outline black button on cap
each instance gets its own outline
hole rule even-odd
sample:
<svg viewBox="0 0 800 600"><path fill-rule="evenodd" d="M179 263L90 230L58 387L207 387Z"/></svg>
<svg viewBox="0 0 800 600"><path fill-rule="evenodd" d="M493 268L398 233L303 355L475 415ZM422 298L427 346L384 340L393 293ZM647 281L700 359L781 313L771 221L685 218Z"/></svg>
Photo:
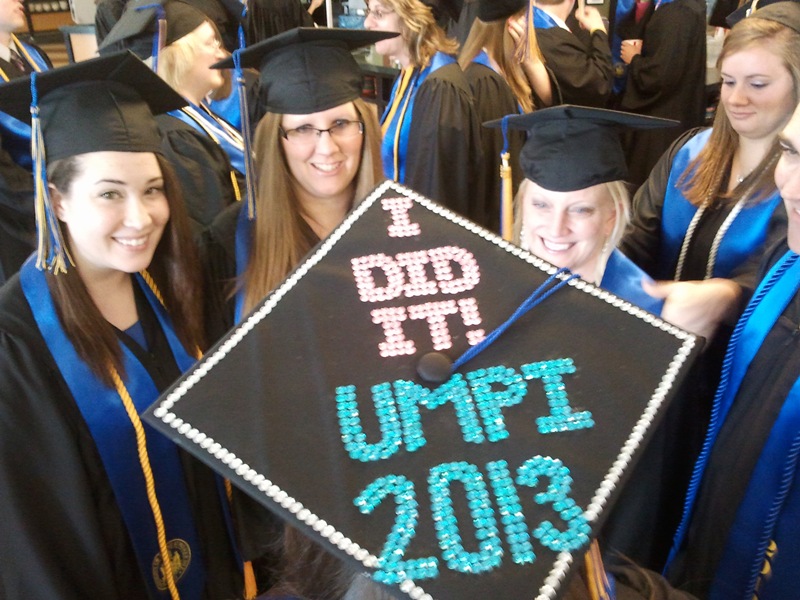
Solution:
<svg viewBox="0 0 800 600"><path fill-rule="evenodd" d="M450 358L444 354L439 352L431 352L422 356L417 365L417 372L422 379L429 383L442 384L450 378L453 364Z"/></svg>

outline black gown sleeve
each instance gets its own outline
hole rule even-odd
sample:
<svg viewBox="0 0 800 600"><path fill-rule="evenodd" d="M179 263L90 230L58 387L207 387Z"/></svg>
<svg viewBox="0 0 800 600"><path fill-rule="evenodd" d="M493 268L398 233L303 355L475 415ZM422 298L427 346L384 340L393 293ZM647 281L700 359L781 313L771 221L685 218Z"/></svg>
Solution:
<svg viewBox="0 0 800 600"><path fill-rule="evenodd" d="M669 111L665 112L664 98L676 98L676 89L687 86L686 71L689 60L688 54L697 48L699 37L697 19L692 17L689 9L681 4L672 5L668 4L653 13L645 29L642 54L633 57L628 67L628 76L624 98L624 110L657 116L673 116L677 119L686 109L678 109L671 115ZM684 126L696 126L697 122L686 122ZM687 95L684 100L691 105L691 98ZM697 58L693 57L691 62L697 63ZM699 26L704 26L702 18ZM690 94L691 90L687 89L686 94ZM661 109L654 111L653 107Z"/></svg>
<svg viewBox="0 0 800 600"><path fill-rule="evenodd" d="M613 79L613 69L611 53L607 34L601 31L594 31L590 37L590 45L586 45L574 34L559 27L554 27L549 29L537 29L537 42L548 66L553 72L557 83L562 103L586 106L605 107L612 91Z"/></svg>
<svg viewBox="0 0 800 600"><path fill-rule="evenodd" d="M147 597L133 555L133 551L99 456L88 430L37 329L22 293L18 278L14 277L0 293L0 498L0 578L3 584L0 597L58 600L94 598L122 599Z"/></svg>
<svg viewBox="0 0 800 600"><path fill-rule="evenodd" d="M699 130L690 130L679 137L662 156L643 185L639 188L633 199L631 223L619 246L620 250L638 266L652 277L657 277L659 269L660 255L662 211L669 177L673 161L677 152Z"/></svg>
<svg viewBox="0 0 800 600"><path fill-rule="evenodd" d="M405 178L406 185L470 219L480 218L484 210L483 158L480 137L480 125L468 85L458 65L452 64L440 68L428 77L420 87L416 96L410 129Z"/></svg>
<svg viewBox="0 0 800 600"><path fill-rule="evenodd" d="M518 112L517 103L510 88L503 77L484 65L472 63L465 72L472 91L480 123L498 119ZM504 146L504 138L501 129L481 127L481 136L485 173L485 188L483 208L483 215L475 215L475 222L496 233L500 233L501 181L499 173L501 161L500 156ZM525 138L523 131L508 130L510 162L512 170L512 189L515 194L523 177L519 161L519 157Z"/></svg>
<svg viewBox="0 0 800 600"><path fill-rule="evenodd" d="M158 115L156 119L162 134L162 152L175 170L181 185L184 199L188 212L197 232L210 225L213 220L222 210L237 201L231 176L232 168L226 152L211 138L176 118L169 115Z"/></svg>
<svg viewBox="0 0 800 600"><path fill-rule="evenodd" d="M200 239L200 248L204 277L204 296L207 340L211 344L216 343L234 324L234 314L235 302L232 297L236 284L236 265L235 240L237 223L241 210L247 210L243 204L239 203L224 210L203 233Z"/></svg>

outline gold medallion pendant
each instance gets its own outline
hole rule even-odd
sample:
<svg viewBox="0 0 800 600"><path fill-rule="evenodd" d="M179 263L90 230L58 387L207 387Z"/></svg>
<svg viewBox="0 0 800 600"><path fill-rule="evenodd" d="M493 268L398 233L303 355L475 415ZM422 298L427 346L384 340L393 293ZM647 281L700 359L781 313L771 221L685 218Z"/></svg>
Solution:
<svg viewBox="0 0 800 600"><path fill-rule="evenodd" d="M189 544L183 540L177 538L167 542L167 549L171 564L174 581L177 583L181 578L188 568L191 560L191 550ZM164 590L168 589L166 574L164 570L164 564L160 553L155 555L152 564L152 573L156 586L160 590Z"/></svg>

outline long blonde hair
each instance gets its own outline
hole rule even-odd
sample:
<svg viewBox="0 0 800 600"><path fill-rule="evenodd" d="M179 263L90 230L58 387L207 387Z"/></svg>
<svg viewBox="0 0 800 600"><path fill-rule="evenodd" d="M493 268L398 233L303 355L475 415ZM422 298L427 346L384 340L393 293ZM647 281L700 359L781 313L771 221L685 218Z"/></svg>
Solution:
<svg viewBox="0 0 800 600"><path fill-rule="evenodd" d="M771 149L756 168L746 179L749 185L740 185L727 193L725 174L729 175L734 154L739 144L739 136L733 128L721 102L717 109L711 134L707 143L695 159L690 162L677 183L686 197L694 206L700 206L708 200L718 198L725 201L736 202L747 192L753 189L752 200L757 201L766 199L775 192L774 169L780 154L780 149L776 138ZM735 25L726 38L717 63L719 67L726 57L755 46L763 47L782 59L784 66L790 71L793 81L793 106L797 104L800 93L800 34L777 22L759 18L753 15Z"/></svg>
<svg viewBox="0 0 800 600"><path fill-rule="evenodd" d="M293 181L280 140L281 114L267 113L257 126L254 142L258 180L256 196L256 217L253 230L253 240L247 268L239 284L244 286L244 311L250 311L271 291L275 288L312 248L316 240L300 211L300 203L294 191ZM352 101L360 118L364 123L364 130L360 164L355 180L354 202L361 201L383 177L380 150L381 133L374 108L358 98Z"/></svg>
<svg viewBox="0 0 800 600"><path fill-rule="evenodd" d="M408 49L411 62L414 67L423 68L427 66L434 55L438 52L454 55L458 52L458 42L454 39L448 37L446 33L436 22L431 8L418 0L382 0L382 4L396 13L402 21L401 30L401 35Z"/></svg>
<svg viewBox="0 0 800 600"><path fill-rule="evenodd" d="M525 114L534 110L531 86L522 68L520 60L516 55L515 43L506 26L506 20L500 20L487 23L476 18L471 28L469 35L459 56L459 64L464 71L474 59L484 48L489 56L498 66L501 73L507 82L515 98ZM533 37L533 46L536 50L539 59L543 60L535 40L535 28L529 28L528 35Z"/></svg>

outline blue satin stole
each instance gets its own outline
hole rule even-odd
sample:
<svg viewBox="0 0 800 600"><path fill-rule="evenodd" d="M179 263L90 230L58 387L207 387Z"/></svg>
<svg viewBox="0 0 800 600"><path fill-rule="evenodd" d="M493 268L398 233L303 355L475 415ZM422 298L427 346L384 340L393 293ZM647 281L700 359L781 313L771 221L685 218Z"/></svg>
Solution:
<svg viewBox="0 0 800 600"><path fill-rule="evenodd" d="M413 75L402 99L395 99L402 77L397 77L392 90L391 99L387 106L381 121L383 125L393 103L397 100L404 104L407 97L408 101L405 111L397 110L385 133L381 150L385 177L405 184L405 166L412 120L416 95L420 87L431 73L444 66L454 63L456 59L451 56L438 52L432 59L430 65ZM395 179L394 166L395 158L394 153L395 139L400 135L397 158L398 173Z"/></svg>
<svg viewBox="0 0 800 600"><path fill-rule="evenodd" d="M800 490L792 483L797 473L800 448L800 377L793 385L775 421L752 474L746 491L726 540L726 545L711 587L709 600L728 600L732 589L741 591L740 600L751 600L766 557L768 544L774 541L778 550L773 559L781 567L763 581L758 597L764 600L781 600L796 596L797 574L800 570ZM713 447L748 369L768 334L800 289L800 256L790 251L777 262L761 282L744 314L749 316L738 323L724 362L731 367L720 383L712 410L712 418L702 452L695 466L692 482L687 493L685 513L674 541L670 557L670 563L682 547L689 529L692 512Z"/></svg>
<svg viewBox="0 0 800 600"><path fill-rule="evenodd" d="M705 146L711 134L711 129L707 129L694 136L676 153L669 176L661 217L661 240L659 272L654 274L657 279L671 279L675 276L674 269L687 231L697 208L688 201L676 184L689 164ZM712 276L726 278L764 244L770 220L781 199L777 190L772 196L756 204L745 205L721 240Z"/></svg>
<svg viewBox="0 0 800 600"><path fill-rule="evenodd" d="M646 274L620 251L616 249L610 255L599 287L613 293L623 299L647 311L659 316L663 308L664 301L649 295L643 290L642 279L652 280Z"/></svg>
<svg viewBox="0 0 800 600"><path fill-rule="evenodd" d="M117 391L104 385L80 357L62 327L44 273L35 267L35 257L30 257L19 272L22 288L39 330L89 429L97 447L134 548L142 575L152 598L170 598L169 590L158 588L154 579L154 559L160 554L153 514L148 500L145 482L138 456L135 433ZM202 598L206 577L202 550L195 527L177 446L143 422L146 437L146 444L168 541L181 540L188 544L192 558L177 583L182 598ZM124 383L139 413L144 412L158 397L160 393L146 369L125 345L121 344L126 375ZM185 350L176 335L164 308L141 277L136 274L135 281L143 291L166 337L179 369L184 372L196 362Z"/></svg>

